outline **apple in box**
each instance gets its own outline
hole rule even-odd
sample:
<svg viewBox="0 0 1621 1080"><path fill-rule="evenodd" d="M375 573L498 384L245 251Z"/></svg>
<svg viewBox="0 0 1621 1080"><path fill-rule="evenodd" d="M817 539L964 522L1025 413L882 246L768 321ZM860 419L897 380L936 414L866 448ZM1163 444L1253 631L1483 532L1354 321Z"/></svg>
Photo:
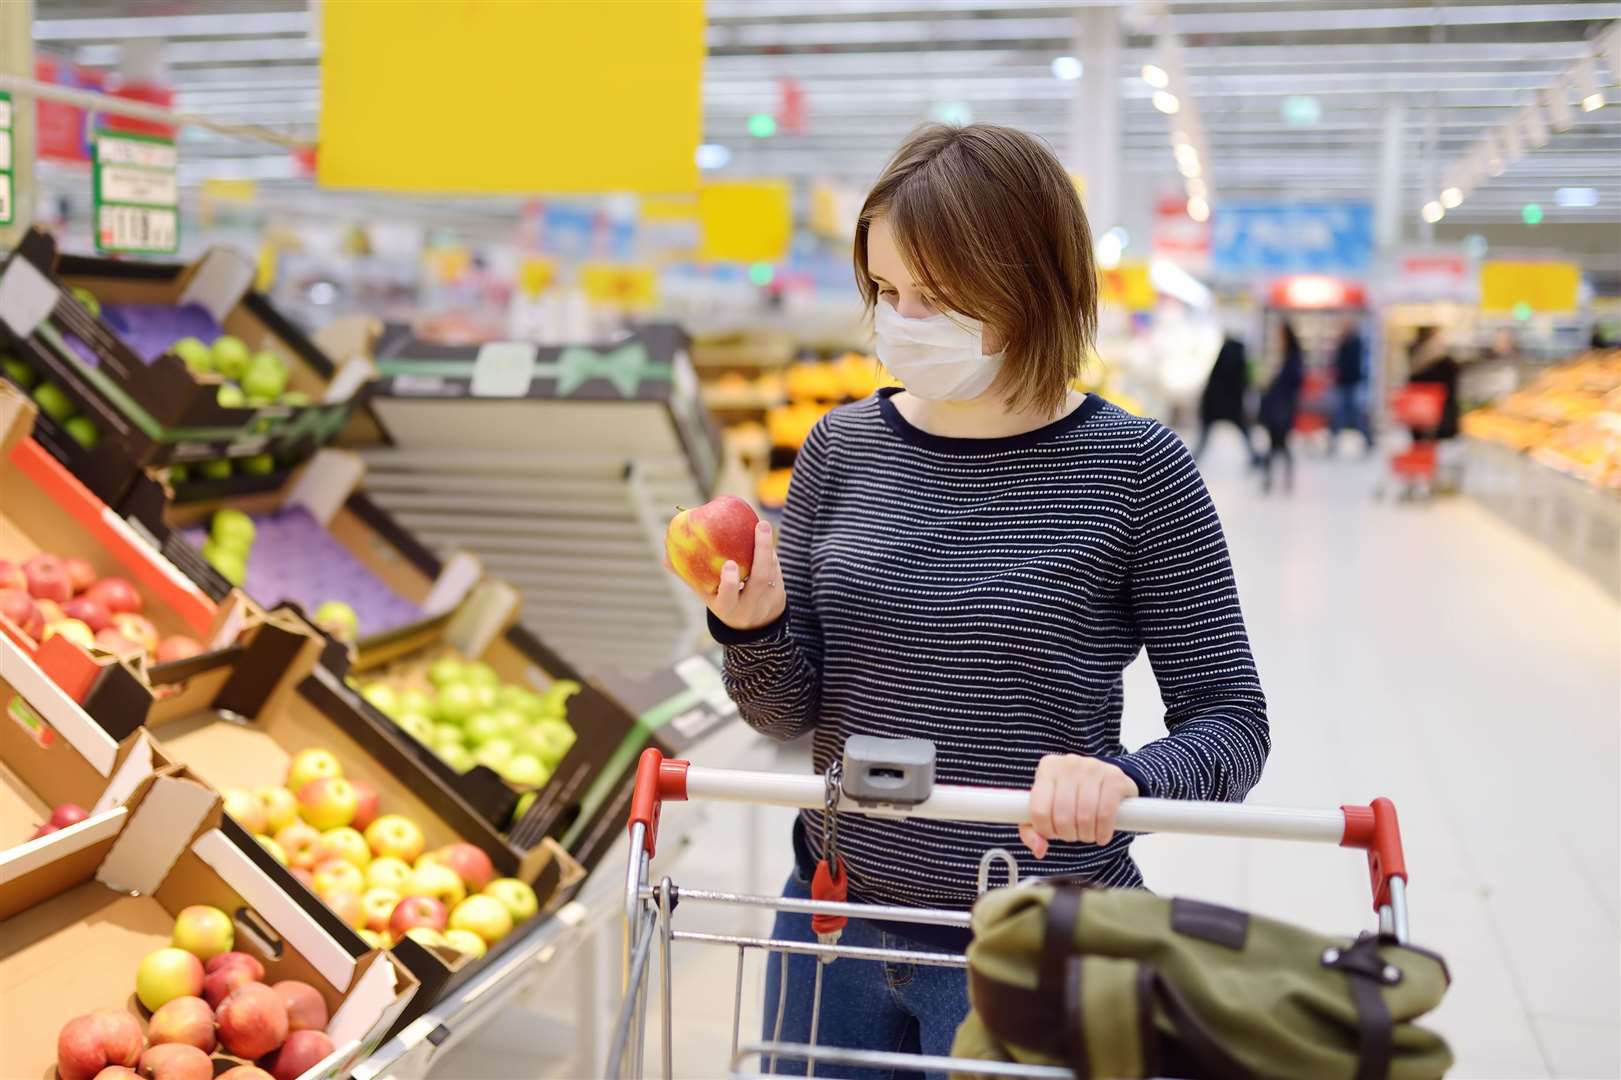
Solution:
<svg viewBox="0 0 1621 1080"><path fill-rule="evenodd" d="M97 575L93 565L83 558L69 557L62 560L64 570L69 580L70 587L75 594L82 593L97 581Z"/></svg>
<svg viewBox="0 0 1621 1080"><path fill-rule="evenodd" d="M713 596L718 590L722 568L727 561L736 562L741 580L747 580L752 566L755 543L754 536L759 520L752 508L744 501L733 496L722 496L693 509L682 510L670 521L666 536L666 557L675 573L700 593Z"/></svg>
<svg viewBox="0 0 1621 1080"><path fill-rule="evenodd" d="M86 590L84 595L102 603L113 613L139 613L143 607L143 602L139 593L131 583L121 577L106 577L97 581Z"/></svg>
<svg viewBox="0 0 1621 1080"><path fill-rule="evenodd" d="M88 626L92 632L98 633L113 626L113 615L101 602L86 596L78 596L68 600L61 605L64 615L69 618L79 620Z"/></svg>
<svg viewBox="0 0 1621 1080"><path fill-rule="evenodd" d="M19 565L11 560L0 559L0 590L16 589L27 592L27 579Z"/></svg>
<svg viewBox="0 0 1621 1080"><path fill-rule="evenodd" d="M48 600L60 604L72 598L72 587L61 559L54 555L41 553L32 557L23 564L22 569L27 585L27 590L35 599Z"/></svg>
<svg viewBox="0 0 1621 1080"><path fill-rule="evenodd" d="M152 1046L141 1056L138 1075L146 1080L213 1080L213 1064L207 1053L194 1046L181 1043L161 1043ZM211 1012L208 1017L211 1033L213 1021ZM210 1046L214 1041L210 1033Z"/></svg>
<svg viewBox="0 0 1621 1080"><path fill-rule="evenodd" d="M33 597L22 588L2 588L0 592L0 614L16 626L24 634L37 642L42 635L45 623L44 617Z"/></svg>
<svg viewBox="0 0 1621 1080"><path fill-rule="evenodd" d="M145 1042L139 1024L133 1016L122 1010L104 1009L69 1020L58 1035L57 1070L60 1080L93 1080L102 1070L115 1066L132 1067L138 1062Z"/></svg>
<svg viewBox="0 0 1621 1080"><path fill-rule="evenodd" d="M212 1053L216 1045L213 1008L202 997L185 996L172 999L154 1012L148 1026L148 1038L153 1045L168 1044L183 1044L197 1049L205 1054Z"/></svg>
<svg viewBox="0 0 1621 1080"><path fill-rule="evenodd" d="M413 928L424 927L437 931L444 930L448 921L448 913L444 904L435 899L424 896L409 896L399 902L390 918L389 930L397 939Z"/></svg>
<svg viewBox="0 0 1621 1080"><path fill-rule="evenodd" d="M317 990L309 984L298 980L284 980L270 986L281 1000L287 1012L290 1032L306 1030L325 1030L329 1018L327 1005Z"/></svg>
<svg viewBox="0 0 1621 1080"><path fill-rule="evenodd" d="M280 1050L265 1060L273 1080L295 1080L331 1054L335 1048L333 1042L323 1031L311 1029L293 1030Z"/></svg>
<svg viewBox="0 0 1621 1080"><path fill-rule="evenodd" d="M269 987L257 982L250 982L234 991L221 1004L216 1012L219 1044L231 1054L248 1060L256 1059L277 1049L283 1044L289 1033L289 1021L286 1008L281 998Z"/></svg>

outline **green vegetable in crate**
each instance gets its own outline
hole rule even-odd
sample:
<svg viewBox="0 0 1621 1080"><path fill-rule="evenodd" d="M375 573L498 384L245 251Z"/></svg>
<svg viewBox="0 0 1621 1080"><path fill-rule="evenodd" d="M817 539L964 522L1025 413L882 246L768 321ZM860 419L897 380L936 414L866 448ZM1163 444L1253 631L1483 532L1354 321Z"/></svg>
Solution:
<svg viewBox="0 0 1621 1080"><path fill-rule="evenodd" d="M334 600L329 600L319 605L313 615L315 625L338 640L351 644L358 639L358 614L349 604Z"/></svg>
<svg viewBox="0 0 1621 1080"><path fill-rule="evenodd" d="M464 725L465 740L468 745L476 748L496 739L508 736L508 731L495 713L481 712L468 719Z"/></svg>
<svg viewBox="0 0 1621 1080"><path fill-rule="evenodd" d="M242 553L210 540L204 543L201 553L204 559L231 584L239 586L244 582L246 573L246 559Z"/></svg>
<svg viewBox="0 0 1621 1080"><path fill-rule="evenodd" d="M547 768L555 768L578 738L571 726L563 719L542 719L526 728L518 735L519 748L535 755Z"/></svg>
<svg viewBox="0 0 1621 1080"><path fill-rule="evenodd" d="M441 691L448 685L462 681L464 665L456 657L446 656L434 661L428 672L428 678L435 688Z"/></svg>
<svg viewBox="0 0 1621 1080"><path fill-rule="evenodd" d="M49 382L40 384L32 391L32 396L41 411L59 423L63 422L76 411L74 404L60 388Z"/></svg>
<svg viewBox="0 0 1621 1080"><path fill-rule="evenodd" d="M171 487L187 483L189 479L189 471L185 465L171 465L167 471L167 479Z"/></svg>
<svg viewBox="0 0 1621 1080"><path fill-rule="evenodd" d="M433 736L433 723L426 717L419 714L402 714L397 721L397 725L413 737L426 745Z"/></svg>
<svg viewBox="0 0 1621 1080"><path fill-rule="evenodd" d="M453 769L459 772L468 772L476 763L471 752L462 746L447 746L438 749L439 755L444 762Z"/></svg>
<svg viewBox="0 0 1621 1080"><path fill-rule="evenodd" d="M217 544L246 556L253 544L256 534L256 527L251 517L243 511L231 508L224 508L215 512L210 522L210 539Z"/></svg>
<svg viewBox="0 0 1621 1080"><path fill-rule="evenodd" d="M528 791L521 796L514 810L511 820L512 825L517 824L527 813L538 797L538 791Z"/></svg>
<svg viewBox="0 0 1621 1080"><path fill-rule="evenodd" d="M264 396L249 394L246 398L246 403L247 407L258 409L267 407L275 404L275 399Z"/></svg>
<svg viewBox="0 0 1621 1080"><path fill-rule="evenodd" d="M99 443L100 433L97 427L89 418L82 415L76 415L68 418L64 423L64 428L68 435L76 441L84 450L92 450Z"/></svg>
<svg viewBox="0 0 1621 1080"><path fill-rule="evenodd" d="M375 681L366 685L361 695L375 707L387 716L394 717L401 714L398 697L392 686L380 681Z"/></svg>
<svg viewBox="0 0 1621 1080"><path fill-rule="evenodd" d="M26 390L31 389L39 382L39 377L27 363L16 357L7 355L0 358L0 368L9 380Z"/></svg>
<svg viewBox="0 0 1621 1080"><path fill-rule="evenodd" d="M254 355L241 381L244 390L251 396L265 399L266 403L272 403L285 389L288 378L287 367L280 357L268 351L263 351Z"/></svg>
<svg viewBox="0 0 1621 1080"><path fill-rule="evenodd" d="M188 369L194 373L207 373L215 370L212 349L206 344L196 337L185 337L175 342L171 347L171 351L184 362Z"/></svg>
<svg viewBox="0 0 1621 1080"><path fill-rule="evenodd" d="M250 361L250 353L245 343L240 339L231 335L223 335L214 342L212 349L212 358L215 369L227 378L239 381L247 371Z"/></svg>
<svg viewBox="0 0 1621 1080"><path fill-rule="evenodd" d="M543 785L549 774L549 770L536 756L526 753L517 753L510 758L503 769L498 770L503 778L512 785L522 787L537 787Z"/></svg>
<svg viewBox="0 0 1621 1080"><path fill-rule="evenodd" d="M242 408L247 406L247 397L240 387L231 383L227 383L220 386L216 395L217 404L225 408Z"/></svg>
<svg viewBox="0 0 1621 1080"><path fill-rule="evenodd" d="M223 458L201 462L195 466L200 479L215 480L228 479L232 474L232 465L229 459Z"/></svg>
<svg viewBox="0 0 1621 1080"><path fill-rule="evenodd" d="M305 392L294 390L280 394L279 404L296 407L309 406L312 402L310 396Z"/></svg>
<svg viewBox="0 0 1621 1080"><path fill-rule="evenodd" d="M274 457L267 453L241 459L239 463L239 467L242 474L256 476L266 476L274 472L275 466Z"/></svg>
<svg viewBox="0 0 1621 1080"><path fill-rule="evenodd" d="M442 723L464 724L480 711L479 698L474 687L464 683L452 683L442 688L435 702L435 716Z"/></svg>
<svg viewBox="0 0 1621 1080"><path fill-rule="evenodd" d="M512 757L516 748L511 741L503 738L495 738L481 745L473 754L475 762L486 766L500 774Z"/></svg>
<svg viewBox="0 0 1621 1080"><path fill-rule="evenodd" d="M70 290L73 296L93 315L99 317L101 313L101 305L98 298L86 288L82 286L73 286Z"/></svg>
<svg viewBox="0 0 1621 1080"><path fill-rule="evenodd" d="M427 694L419 690L411 689L406 689L398 693L398 705L401 712L419 713L430 716L433 711L433 705L432 698Z"/></svg>
<svg viewBox="0 0 1621 1080"><path fill-rule="evenodd" d="M487 686L493 689L501 686L499 674L488 664L478 661L472 661L463 666L462 679L476 686Z"/></svg>

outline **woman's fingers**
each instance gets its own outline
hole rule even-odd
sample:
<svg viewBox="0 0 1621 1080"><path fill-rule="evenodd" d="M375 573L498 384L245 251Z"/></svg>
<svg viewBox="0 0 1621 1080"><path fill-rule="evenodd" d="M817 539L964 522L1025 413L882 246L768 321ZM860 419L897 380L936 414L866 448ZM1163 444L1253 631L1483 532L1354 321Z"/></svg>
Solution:
<svg viewBox="0 0 1621 1080"><path fill-rule="evenodd" d="M1038 766L1034 782L1031 789L1029 807L1030 823L1043 838L1049 838L1057 835L1053 818L1055 786L1052 770L1048 763L1049 759L1044 758Z"/></svg>
<svg viewBox="0 0 1621 1080"><path fill-rule="evenodd" d="M1096 844L1108 844L1114 835L1116 816L1121 802L1125 795L1124 788L1107 783L1102 787L1096 815Z"/></svg>
<svg viewBox="0 0 1621 1080"><path fill-rule="evenodd" d="M1094 772L1088 771L1071 786L1075 796L1075 813L1077 826L1075 839L1087 843L1095 843L1097 834L1097 816L1103 778Z"/></svg>
<svg viewBox="0 0 1621 1080"><path fill-rule="evenodd" d="M757 524L754 534L754 555L749 580L751 584L763 578L762 585L775 583L777 576L777 563L772 529L769 523L762 520Z"/></svg>
<svg viewBox="0 0 1621 1080"><path fill-rule="evenodd" d="M717 616L723 619L738 606L742 589L738 564L734 561L727 560L722 567L717 593L711 600L711 606Z"/></svg>
<svg viewBox="0 0 1621 1080"><path fill-rule="evenodd" d="M1049 842L1029 823L1023 823L1018 826L1020 839L1038 860L1044 858L1048 850Z"/></svg>
<svg viewBox="0 0 1621 1080"><path fill-rule="evenodd" d="M1053 831L1047 835L1071 842L1085 838L1081 831L1091 823L1080 816L1079 790L1073 780L1067 778L1055 786L1052 817Z"/></svg>

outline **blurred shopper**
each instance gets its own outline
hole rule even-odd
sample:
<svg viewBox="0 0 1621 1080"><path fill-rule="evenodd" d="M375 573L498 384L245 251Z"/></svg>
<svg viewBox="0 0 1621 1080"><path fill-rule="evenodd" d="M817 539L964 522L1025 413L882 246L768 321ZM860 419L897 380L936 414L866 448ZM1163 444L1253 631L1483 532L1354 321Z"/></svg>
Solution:
<svg viewBox="0 0 1621 1080"><path fill-rule="evenodd" d="M1259 419L1268 437L1263 470L1263 489L1269 492L1272 487L1274 466L1279 459L1283 461L1285 490L1293 490L1294 462L1288 440L1296 422L1305 374L1303 349L1291 325L1285 320L1280 325L1282 359L1278 369L1261 397Z"/></svg>
<svg viewBox="0 0 1621 1080"><path fill-rule="evenodd" d="M1237 333L1230 329L1223 339L1200 401L1200 433L1194 457L1201 460L1207 447L1212 426L1221 422L1233 423L1243 437L1247 454L1253 461L1257 458L1246 413L1246 400L1249 382L1247 350Z"/></svg>
<svg viewBox="0 0 1621 1080"><path fill-rule="evenodd" d="M1433 437L1440 440L1451 440L1457 436L1459 428L1458 396L1460 365L1451 354L1442 331L1434 326L1419 327L1409 348L1409 383L1439 384L1447 391L1440 423ZM1413 431L1415 441L1428 437L1425 433Z"/></svg>
<svg viewBox="0 0 1621 1080"><path fill-rule="evenodd" d="M780 565L769 524L759 525L746 583L734 561L723 564L718 591L703 592L713 636L726 646L725 684L749 725L779 739L812 732L814 768L827 770L852 734L923 737L936 744L936 782L1029 788L1028 821L1019 827L840 815L836 850L852 901L967 909L975 898L978 861L989 847L1018 848L1020 875L1073 874L1107 887L1143 884L1115 815L1126 797L1240 800L1258 778L1269 749L1269 727L1219 520L1190 454L1171 430L1071 388L1095 339L1097 291L1090 230L1071 178L1044 143L1011 128L976 124L921 127L897 152L863 205L853 245L857 283L874 317L878 357L904 385L835 409L815 426L796 461L783 523ZM823 982L817 1042L847 1047L945 1054L969 1005L961 968L842 960L827 967L802 954L767 965L765 1037L808 1043L817 972ZM1146 646L1166 705L1167 735L1129 752L1121 740L1123 670ZM960 952L967 930L850 919L840 944ZM822 812L802 811L794 829L795 868L783 895L803 899L826 867ZM773 938L814 942L806 914L779 913Z"/></svg>
<svg viewBox="0 0 1621 1080"><path fill-rule="evenodd" d="M1331 419L1330 446L1331 451L1342 429L1353 428L1363 436L1366 452L1372 452L1374 444L1367 408L1367 375L1366 352L1359 319L1349 315L1345 321L1341 337L1336 347L1334 364L1335 384L1335 397Z"/></svg>

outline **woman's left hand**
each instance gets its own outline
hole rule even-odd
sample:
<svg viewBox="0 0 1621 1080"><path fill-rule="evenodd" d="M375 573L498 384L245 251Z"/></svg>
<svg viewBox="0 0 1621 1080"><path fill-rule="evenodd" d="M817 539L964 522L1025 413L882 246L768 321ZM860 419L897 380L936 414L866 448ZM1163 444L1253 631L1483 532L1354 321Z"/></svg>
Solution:
<svg viewBox="0 0 1621 1080"><path fill-rule="evenodd" d="M1043 756L1039 763L1031 790L1029 808L1030 820L1018 826L1021 840L1038 859L1044 858L1052 839L1100 844L1107 844L1114 834L1117 809L1123 800L1140 794L1135 782L1115 765L1095 758L1072 754Z"/></svg>

